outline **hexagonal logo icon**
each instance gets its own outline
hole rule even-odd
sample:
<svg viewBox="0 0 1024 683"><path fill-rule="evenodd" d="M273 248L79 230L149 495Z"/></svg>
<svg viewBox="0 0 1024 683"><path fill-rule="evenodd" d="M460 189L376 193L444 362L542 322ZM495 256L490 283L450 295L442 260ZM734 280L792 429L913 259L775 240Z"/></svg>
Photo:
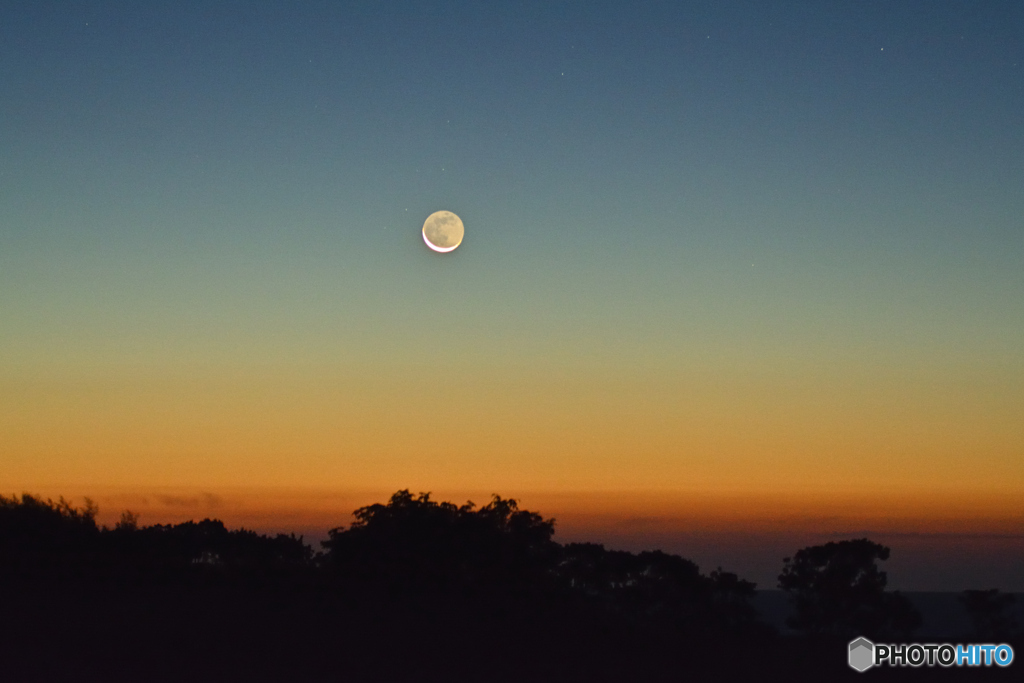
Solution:
<svg viewBox="0 0 1024 683"><path fill-rule="evenodd" d="M863 672L873 666L874 662L874 644L862 636L849 643L848 658L849 666L859 672Z"/></svg>

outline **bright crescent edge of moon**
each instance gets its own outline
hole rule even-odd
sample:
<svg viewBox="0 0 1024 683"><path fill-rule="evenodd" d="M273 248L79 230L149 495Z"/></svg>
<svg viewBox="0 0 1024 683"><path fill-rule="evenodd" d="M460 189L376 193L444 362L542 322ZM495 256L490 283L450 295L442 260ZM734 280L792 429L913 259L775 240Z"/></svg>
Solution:
<svg viewBox="0 0 1024 683"><path fill-rule="evenodd" d="M457 245L450 247L445 248L436 246L430 242L425 233L422 234L424 241L428 247L436 252L443 253L451 252L460 245Z"/></svg>

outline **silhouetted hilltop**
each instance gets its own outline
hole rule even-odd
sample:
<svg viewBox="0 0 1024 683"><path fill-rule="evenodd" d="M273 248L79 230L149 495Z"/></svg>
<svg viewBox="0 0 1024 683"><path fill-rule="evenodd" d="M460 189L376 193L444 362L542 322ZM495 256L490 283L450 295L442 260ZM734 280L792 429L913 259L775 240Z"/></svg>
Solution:
<svg viewBox="0 0 1024 683"><path fill-rule="evenodd" d="M143 577L149 574L182 574L217 567L229 571L247 570L264 572L290 567L296 569L310 566L314 551L300 537L281 535L272 538L244 529L228 530L221 521L206 519L198 522L140 527L132 513L126 513L113 529L97 526L95 519L97 508L87 501L85 508L75 508L62 498L56 503L25 494L20 499L0 496L0 576L10 580L48 580L60 577Z"/></svg>
<svg viewBox="0 0 1024 683"><path fill-rule="evenodd" d="M53 681L73 676L82 681L283 680L391 681L455 679L505 681L841 680L855 673L846 666L845 645L851 634L906 638L921 621L910 602L885 590L886 578L875 562L888 558L889 549L862 539L805 548L786 560L780 580L794 610L789 625L805 636L780 637L754 610L755 585L721 569L703 575L692 561L656 550L632 554L591 543L559 544L553 540L555 522L497 495L483 507L440 502L402 490L387 502L356 509L352 524L334 529L318 551L293 535L264 536L245 529L230 530L217 520L142 527L130 512L113 528L97 526L93 504L80 508L27 495L0 499L0 660L13 681ZM964 594L978 631L1009 637L1016 626L1006 613L1010 600L996 591ZM902 670L876 670L871 675L885 679L908 674Z"/></svg>

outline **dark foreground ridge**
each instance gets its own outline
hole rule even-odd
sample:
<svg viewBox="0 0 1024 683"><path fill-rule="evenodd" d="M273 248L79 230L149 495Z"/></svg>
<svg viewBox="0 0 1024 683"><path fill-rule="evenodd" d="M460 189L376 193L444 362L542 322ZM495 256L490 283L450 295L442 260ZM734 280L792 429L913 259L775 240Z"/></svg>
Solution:
<svg viewBox="0 0 1024 683"><path fill-rule="evenodd" d="M805 548L784 561L779 587L788 593L794 612L787 625L799 635L784 635L762 622L752 604L756 585L719 569L703 575L692 561L658 551L635 553L608 550L597 544L559 544L553 541L554 522L498 496L482 507L441 503L400 490L388 502L359 509L351 526L335 528L318 552L293 535L264 536L243 529L229 530L218 520L140 527L130 512L112 529L96 525L93 505L80 508L27 495L0 499L0 675L3 681L525 681L774 681L1014 679L1021 665L1003 669L873 669L859 675L846 665L847 642L858 635L884 642L910 642L921 618L907 598L886 590L886 575L876 564L888 558L889 550L864 538ZM963 597L982 642L1011 642L1017 627L1007 611L1012 596L974 590Z"/></svg>

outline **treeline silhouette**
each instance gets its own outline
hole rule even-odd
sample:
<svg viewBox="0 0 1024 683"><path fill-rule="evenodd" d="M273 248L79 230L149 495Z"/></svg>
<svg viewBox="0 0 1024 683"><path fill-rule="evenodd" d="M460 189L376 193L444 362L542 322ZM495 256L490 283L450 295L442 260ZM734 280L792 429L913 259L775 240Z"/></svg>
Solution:
<svg viewBox="0 0 1024 683"><path fill-rule="evenodd" d="M440 680L537 681L836 680L856 674L846 667L845 643L857 634L880 640L909 638L921 619L907 598L886 590L886 577L875 562L889 558L889 550L864 538L806 548L785 559L779 587L790 594L794 611L789 623L802 637L783 636L761 621L752 604L756 585L720 568L705 575L688 559L658 551L630 553L591 543L555 543L554 522L496 495L483 507L440 502L402 490L383 503L358 509L350 526L334 528L317 551L296 535L265 536L245 529L228 530L220 520L144 526L128 511L112 529L96 525L97 508L89 501L81 508L28 495L0 498L0 679L15 681L91 680L102 681L260 680L387 681ZM963 596L980 634L1009 637L1016 625L1006 617L1009 597L994 591L972 591ZM875 670L871 676L906 676L906 670Z"/></svg>

